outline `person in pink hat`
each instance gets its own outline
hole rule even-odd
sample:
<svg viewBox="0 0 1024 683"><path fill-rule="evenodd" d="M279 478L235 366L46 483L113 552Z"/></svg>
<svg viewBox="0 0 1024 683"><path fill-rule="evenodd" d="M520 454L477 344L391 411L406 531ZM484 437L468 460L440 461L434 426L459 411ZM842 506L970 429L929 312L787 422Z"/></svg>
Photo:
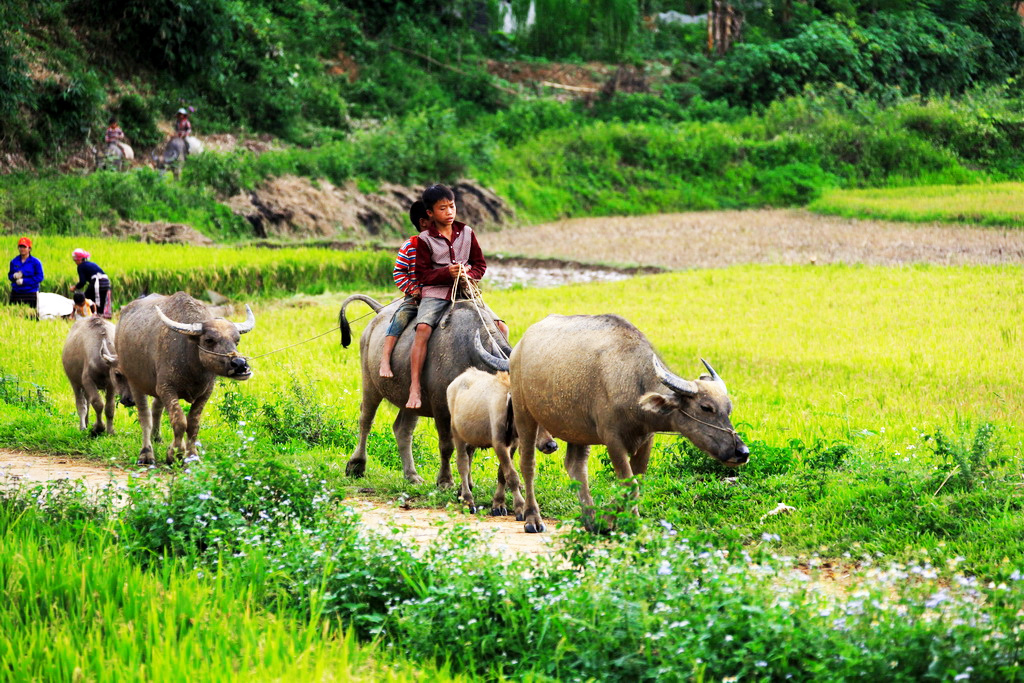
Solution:
<svg viewBox="0 0 1024 683"><path fill-rule="evenodd" d="M71 254L77 266L79 281L74 288L75 293L81 291L85 297L94 303L99 314L108 319L112 317L111 286L109 278L99 266L90 260L90 253L82 248L76 248Z"/></svg>
<svg viewBox="0 0 1024 683"><path fill-rule="evenodd" d="M37 296L40 284L44 279L43 267L39 259L31 255L32 242L28 237L21 237L17 244L19 254L10 262L9 273L9 280L11 284L10 303L29 305L35 308L37 304Z"/></svg>

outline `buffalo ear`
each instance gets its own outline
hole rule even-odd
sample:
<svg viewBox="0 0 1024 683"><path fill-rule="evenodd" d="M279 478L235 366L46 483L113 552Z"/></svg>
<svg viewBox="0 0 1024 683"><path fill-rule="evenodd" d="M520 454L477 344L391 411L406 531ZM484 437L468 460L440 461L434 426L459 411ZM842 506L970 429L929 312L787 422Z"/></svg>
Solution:
<svg viewBox="0 0 1024 683"><path fill-rule="evenodd" d="M667 395L656 392L648 392L641 397L638 402L640 407L647 411L662 415L666 415L681 407L679 400L674 396Z"/></svg>

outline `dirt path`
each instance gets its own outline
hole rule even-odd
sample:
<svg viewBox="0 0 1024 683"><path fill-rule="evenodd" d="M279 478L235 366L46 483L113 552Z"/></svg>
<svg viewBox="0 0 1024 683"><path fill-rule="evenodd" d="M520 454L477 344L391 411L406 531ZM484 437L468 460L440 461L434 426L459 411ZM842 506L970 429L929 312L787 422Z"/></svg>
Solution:
<svg viewBox="0 0 1024 683"><path fill-rule="evenodd" d="M536 226L488 233L480 238L488 253L573 260L607 264L634 264L675 269L725 266L748 263L798 265L837 263L860 263L872 265L895 265L921 263L948 265L1024 263L1024 230L859 220L822 216L799 210L767 210L699 212L645 216L570 219Z"/></svg>
<svg viewBox="0 0 1024 683"><path fill-rule="evenodd" d="M486 546L497 554L515 553L538 556L554 554L561 536L568 527L555 520L546 520L548 531L542 534L525 534L522 522L515 521L514 517L482 517L432 509L406 509L374 501L346 498L345 502L358 512L366 528L385 533L394 533L423 547L435 541L443 529L455 523L463 524L478 532ZM91 462L81 461L68 457L31 454L0 449L0 488L34 484L65 479L70 480L82 480L91 491L99 491L113 480L116 484L125 485L131 475L130 471L115 467L104 467Z"/></svg>

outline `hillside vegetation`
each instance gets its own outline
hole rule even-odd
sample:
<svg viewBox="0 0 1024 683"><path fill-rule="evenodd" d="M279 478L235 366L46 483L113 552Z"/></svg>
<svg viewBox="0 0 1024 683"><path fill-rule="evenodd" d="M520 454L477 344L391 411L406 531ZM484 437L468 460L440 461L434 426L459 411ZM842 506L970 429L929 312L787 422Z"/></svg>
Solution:
<svg viewBox="0 0 1024 683"><path fill-rule="evenodd" d="M361 2L249 0L115 0L15 0L0 7L0 115L6 123L0 142L4 168L21 171L1 177L0 219L6 229L50 233L96 233L104 222L175 217L220 240L243 238L249 227L218 203L271 177L290 174L373 187L384 181L414 184L476 176L513 202L522 220L724 207L803 205L827 188L975 182L1021 178L1024 97L1017 79L1024 54L1024 31L1010 1L846 0L735 2L743 32L724 54L707 55L706 25L657 22L658 12L704 13L706 3L677 0L543 0L533 3L535 23L528 24L529 1L509 3L519 29L506 32L500 3L489 0ZM108 115L117 115L131 140L140 150L159 143L176 108L191 107L197 132L273 136L275 151L211 153L191 160L181 184L155 182L143 169L116 180L70 178L48 170L101 136ZM583 95L514 74L557 73L564 64L576 64L606 84Z"/></svg>

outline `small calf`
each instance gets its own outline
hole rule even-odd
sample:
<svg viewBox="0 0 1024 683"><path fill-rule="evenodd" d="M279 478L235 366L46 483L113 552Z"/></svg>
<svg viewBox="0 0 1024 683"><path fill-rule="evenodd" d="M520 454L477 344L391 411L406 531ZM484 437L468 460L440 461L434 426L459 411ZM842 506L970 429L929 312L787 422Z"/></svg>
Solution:
<svg viewBox="0 0 1024 683"><path fill-rule="evenodd" d="M116 395L120 395L122 404L126 406L134 405L129 387L125 378L118 368L117 357L112 353L116 326L99 316L76 320L65 342L62 354L62 363L75 395L80 430L87 430L90 404L96 411L96 422L90 432L94 435L114 433L113 421ZM100 391L106 391L106 402L101 398Z"/></svg>
<svg viewBox="0 0 1024 683"><path fill-rule="evenodd" d="M460 497L472 511L476 510L472 494L471 466L473 453L476 448L493 448L499 460L497 486L491 508L491 515L507 515L505 488L512 489L516 519L522 522L525 501L520 490L519 476L512 461L518 442L512 414L508 372L492 374L471 367L453 380L447 389L447 400L451 418L451 431L457 457L456 462L461 482ZM557 445L546 430L538 427L537 448L546 453L557 451Z"/></svg>

